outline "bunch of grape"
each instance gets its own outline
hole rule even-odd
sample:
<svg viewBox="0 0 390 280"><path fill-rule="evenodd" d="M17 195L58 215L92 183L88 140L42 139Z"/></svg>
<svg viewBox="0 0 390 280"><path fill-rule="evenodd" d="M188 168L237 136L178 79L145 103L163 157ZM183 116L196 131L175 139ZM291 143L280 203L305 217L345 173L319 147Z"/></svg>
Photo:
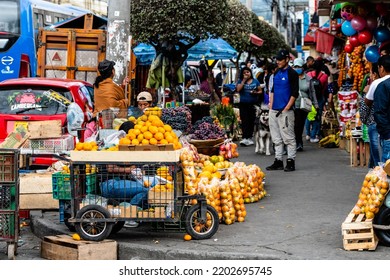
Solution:
<svg viewBox="0 0 390 280"><path fill-rule="evenodd" d="M162 113L161 120L166 124L168 124L174 129L182 131L184 133L188 133L191 129L191 112L189 108L185 106L179 106L181 107L170 108L166 108L162 109Z"/></svg>
<svg viewBox="0 0 390 280"><path fill-rule="evenodd" d="M204 123L208 123L212 124L214 121L214 119L210 116L204 116L203 118L195 122L194 126L192 128L192 133L196 130L200 129L198 128L200 124Z"/></svg>
<svg viewBox="0 0 390 280"><path fill-rule="evenodd" d="M192 139L201 140L217 139L221 138L225 138L225 131L219 126L212 122L211 123L207 122L202 122L198 124L196 124L196 128L193 131L193 135Z"/></svg>

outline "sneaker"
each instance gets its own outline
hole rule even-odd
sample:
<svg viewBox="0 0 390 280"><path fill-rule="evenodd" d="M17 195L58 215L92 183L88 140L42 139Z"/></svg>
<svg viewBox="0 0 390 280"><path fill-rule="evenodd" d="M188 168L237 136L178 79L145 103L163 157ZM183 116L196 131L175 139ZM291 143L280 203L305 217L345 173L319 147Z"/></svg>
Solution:
<svg viewBox="0 0 390 280"><path fill-rule="evenodd" d="M124 225L125 228L134 228L139 226L139 223L134 221L126 221Z"/></svg>
<svg viewBox="0 0 390 280"><path fill-rule="evenodd" d="M310 139L311 144L312 143L316 143L319 142L319 139L317 138L313 138L315 139Z"/></svg>
<svg viewBox="0 0 390 280"><path fill-rule="evenodd" d="M249 139L247 139L247 145L246 143L247 146L254 145L254 144L253 140Z"/></svg>
<svg viewBox="0 0 390 280"><path fill-rule="evenodd" d="M284 169L283 162L282 160L275 159L274 163L270 166L266 167L266 170L282 170Z"/></svg>
<svg viewBox="0 0 390 280"><path fill-rule="evenodd" d="M298 144L296 150L297 151L303 151L303 145L302 144Z"/></svg>
<svg viewBox="0 0 390 280"><path fill-rule="evenodd" d="M292 158L288 159L287 158L287 163L285 168L284 169L285 172L288 172L295 171L295 163L294 159L290 159Z"/></svg>
<svg viewBox="0 0 390 280"><path fill-rule="evenodd" d="M308 135L307 134L305 138L308 142L310 140L310 136Z"/></svg>

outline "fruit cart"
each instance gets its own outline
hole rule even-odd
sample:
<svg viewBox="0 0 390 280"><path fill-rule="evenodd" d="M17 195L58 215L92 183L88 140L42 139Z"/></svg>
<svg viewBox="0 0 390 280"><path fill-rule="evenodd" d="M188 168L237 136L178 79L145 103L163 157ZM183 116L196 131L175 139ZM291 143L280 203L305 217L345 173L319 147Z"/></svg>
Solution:
<svg viewBox="0 0 390 280"><path fill-rule="evenodd" d="M201 195L185 195L184 190L183 173L179 162L180 150L160 150L158 151L131 151L109 152L96 151L88 152L72 151L70 156L71 160L70 167L70 176L71 216L67 222L74 225L76 231L82 239L94 241L101 241L122 228L126 222L152 222L156 224L174 226L180 231L184 230L195 239L206 239L212 237L219 228L219 219L217 211L206 203L205 197ZM162 225L162 229L169 228Z"/></svg>
<svg viewBox="0 0 390 280"><path fill-rule="evenodd" d="M14 259L17 252L17 245L19 234L19 178L18 174L19 160L19 150L11 149L0 149L0 241L4 241L7 242L7 251L8 259Z"/></svg>

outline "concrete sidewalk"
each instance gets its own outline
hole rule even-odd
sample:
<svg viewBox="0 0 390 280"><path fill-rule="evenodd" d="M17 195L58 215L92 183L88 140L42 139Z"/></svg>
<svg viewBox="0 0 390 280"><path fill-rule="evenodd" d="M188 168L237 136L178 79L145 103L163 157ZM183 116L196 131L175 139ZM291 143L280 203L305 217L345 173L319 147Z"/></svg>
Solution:
<svg viewBox="0 0 390 280"><path fill-rule="evenodd" d="M119 260L138 259L278 259L320 259L324 260L373 259L390 259L390 249L379 245L375 251L344 251L342 242L341 225L356 202L361 186L368 169L364 167L349 167L349 154L344 150L319 148L317 144L306 142L303 151L297 153L295 172L273 171L266 171L265 167L271 164L274 160L273 156L255 155L253 146L239 148L240 157L236 160L259 165L266 173L266 189L269 195L259 202L246 205L247 215L245 222L228 225L221 224L218 231L211 239L183 241L184 233L164 232L156 232L147 224L142 224L137 228L124 228L118 233L110 237L119 243ZM58 212L48 212L32 211L31 216L31 229L37 237L61 234L71 234L65 225L59 223Z"/></svg>

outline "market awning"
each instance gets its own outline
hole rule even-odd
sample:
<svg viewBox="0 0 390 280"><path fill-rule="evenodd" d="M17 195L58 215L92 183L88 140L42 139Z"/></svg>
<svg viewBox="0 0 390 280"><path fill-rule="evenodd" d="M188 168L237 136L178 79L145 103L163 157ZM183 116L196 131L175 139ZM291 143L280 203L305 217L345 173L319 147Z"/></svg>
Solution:
<svg viewBox="0 0 390 280"><path fill-rule="evenodd" d="M250 35L250 39L251 43L257 46L262 46L264 42L264 40L254 34L251 33Z"/></svg>

